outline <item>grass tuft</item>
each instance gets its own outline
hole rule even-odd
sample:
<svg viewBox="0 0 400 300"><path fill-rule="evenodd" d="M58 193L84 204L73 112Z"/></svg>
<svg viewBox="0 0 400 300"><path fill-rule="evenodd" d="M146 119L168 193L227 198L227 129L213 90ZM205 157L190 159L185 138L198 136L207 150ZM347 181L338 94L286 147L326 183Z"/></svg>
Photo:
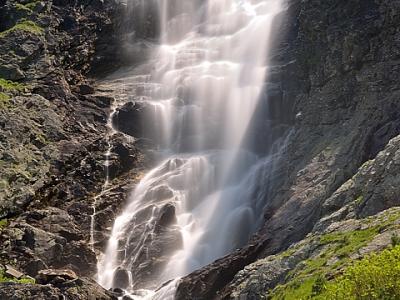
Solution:
<svg viewBox="0 0 400 300"><path fill-rule="evenodd" d="M32 21L25 20L18 23L14 26L13 27L2 32L0 32L0 38L8 35L13 32L18 31L23 31L37 35L41 35L44 33L44 29L34 22Z"/></svg>

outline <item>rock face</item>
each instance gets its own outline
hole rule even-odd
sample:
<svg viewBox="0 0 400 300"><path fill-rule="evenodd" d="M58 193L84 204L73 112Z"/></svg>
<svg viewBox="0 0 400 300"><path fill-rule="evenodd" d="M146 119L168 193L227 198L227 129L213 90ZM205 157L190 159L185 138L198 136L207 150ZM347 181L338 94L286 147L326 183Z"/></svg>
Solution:
<svg viewBox="0 0 400 300"><path fill-rule="evenodd" d="M120 134L108 139L107 120L114 97L100 92L93 80L87 77L89 73L109 71L118 67L118 61L111 58L108 50L102 46L122 33L116 18L123 7L115 1L21 1L7 0L0 2L0 164L0 275L5 271L2 266L10 265L28 276L37 277L37 285L24 285L0 282L0 299L58 299L63 296L69 299L114 299L113 295L106 292L90 279L96 272L96 250L103 250L109 229L120 208L124 203L131 185L142 166L140 153L133 142ZM109 149L109 185L106 191L101 191L106 179L105 155ZM105 60L115 62L114 66L98 66ZM94 245L88 244L93 234Z"/></svg>
<svg viewBox="0 0 400 300"><path fill-rule="evenodd" d="M53 300L60 299L60 297L66 297L67 299L78 300L117 300L118 298L111 293L100 289L96 283L86 280L77 279L76 281L59 283L59 286L34 284L27 284L5 283L1 284L0 295L0 299L14 299L19 300L28 299Z"/></svg>
<svg viewBox="0 0 400 300"><path fill-rule="evenodd" d="M399 171L396 161L397 139L399 132L399 49L398 45L399 1L376 1L309 0L305 1L289 1L289 9L280 30L286 31L285 38L279 40L272 59L275 64L269 80L278 85L287 97L280 100L293 104L292 116L295 121L281 160L280 174L286 174L274 184L266 200L264 225L248 246L182 279L177 295L177 299L209 299L221 297L240 299L250 293L235 286L247 275L245 287L254 281L262 287L262 292L252 291L257 295L248 299L263 299L260 295L266 295L268 290L288 279L284 275L295 266L290 262L278 262L268 255L279 253L317 228L326 228L329 224L351 218L357 219L373 215L391 207L399 205L397 184ZM267 259L258 261L240 273L235 274L256 258ZM358 202L357 207L349 208L346 204ZM270 270L263 278L263 268ZM260 278L252 277L255 269Z"/></svg>
<svg viewBox="0 0 400 300"><path fill-rule="evenodd" d="M265 299L271 296L282 296L303 283L305 272L313 281L321 271L327 279L335 277L353 260L384 248L399 234L400 178L400 120L399 57L400 0L288 0L288 10L279 26L274 50L271 54L272 67L258 113L265 116L265 122L251 124L257 151L264 153L279 137L286 136L286 146L276 164L273 183L265 196L264 225L245 247L183 278L177 290L177 299ZM114 0L32 1L0 0L0 272L8 265L37 280L37 284L22 284L18 282L0 282L0 299L110 299L123 294L118 288L114 293L105 291L90 279L96 271L96 252L104 249L112 223L126 200L134 182L140 178L146 160L132 138L151 137L154 129L143 121L148 107L141 103L129 101L115 112L111 123L122 133L110 135L107 120L117 91L88 79L88 76L101 75L122 66L122 61L133 64L145 60L149 43L141 42L142 38L153 39L158 35L154 1L147 1L143 13L135 12L134 0L125 6ZM155 232L140 254L143 258L129 270L139 287L142 279L147 281L165 264L167 252L179 245L174 205L164 205L154 221ZM119 269L115 274L115 287L125 288L129 281L127 270ZM141 228L135 228L131 248ZM168 197L168 189L156 191ZM273 133L264 134L266 127L272 128ZM151 205L142 211L148 215ZM107 177L110 184L102 188ZM149 262L146 255L157 258ZM128 21L124 16L133 14Z"/></svg>

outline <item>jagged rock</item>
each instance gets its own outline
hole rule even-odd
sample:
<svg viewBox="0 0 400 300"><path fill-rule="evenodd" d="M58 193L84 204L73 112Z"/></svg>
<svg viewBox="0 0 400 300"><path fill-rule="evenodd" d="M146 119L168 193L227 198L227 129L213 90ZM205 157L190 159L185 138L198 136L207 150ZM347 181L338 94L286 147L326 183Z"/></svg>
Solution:
<svg viewBox="0 0 400 300"><path fill-rule="evenodd" d="M151 126L151 124L144 124L145 115L148 113L149 107L145 103L139 102L127 102L127 103L117 109L117 110L113 116L112 119L113 126L119 131L129 135L133 137L139 138L145 136L146 128L147 127Z"/></svg>
<svg viewBox="0 0 400 300"><path fill-rule="evenodd" d="M73 300L117 300L117 297L106 291L91 281L78 279L73 281L68 285L60 286L55 287L51 285L29 284L5 283L0 283L0 299L8 299L23 300L27 299L50 300L57 300L64 297Z"/></svg>
<svg viewBox="0 0 400 300"><path fill-rule="evenodd" d="M78 86L79 88L80 94L85 95L92 94L96 91L95 90L92 86L84 84Z"/></svg>
<svg viewBox="0 0 400 300"><path fill-rule="evenodd" d="M120 133L118 133L113 135L110 139L111 149L110 148L111 155L110 155L108 164L109 166L109 175L111 179L112 179L132 169L134 165L138 162L139 158L139 152L136 147L134 143L126 138L126 136Z"/></svg>
<svg viewBox="0 0 400 300"><path fill-rule="evenodd" d="M11 266L10 265L6 265L6 272L5 272L6 274L18 279L20 279L24 274L17 270Z"/></svg>
<svg viewBox="0 0 400 300"><path fill-rule="evenodd" d="M58 278L62 278L64 280L74 280L78 278L78 277L74 271L67 269L46 269L44 270L40 270L37 275L36 278L37 283L45 285L51 283L54 279Z"/></svg>
<svg viewBox="0 0 400 300"><path fill-rule="evenodd" d="M7 94L7 100L1 100L0 127L1 160L0 218L12 218L4 228L0 228L0 263L16 262L15 268L34 277L44 269L69 269L81 276L93 276L96 271L96 255L88 244L93 195L100 193L105 180L104 154L108 146L106 139L108 129L106 121L113 98L107 95L99 96L94 94L96 87L84 77L92 67L95 45L104 37L109 38L109 32L102 31L103 27L113 28L114 14L121 6L113 1L71 1L36 2L27 9L22 9L25 4L12 0L5 0L0 2L0 79L16 80L16 90L1 88L1 92ZM67 291L60 287L62 276L56 276L57 287L34 285L1 287L0 299L9 299L11 295L18 299L50 299L64 296L70 299L114 299L94 283L81 278L72 281ZM140 152L121 140L115 144L119 167L116 177L139 165ZM114 215L125 202L126 190L120 192L119 202L110 197L107 218L101 221L100 232L106 232L112 223ZM131 184L131 176L121 179L115 179L116 189ZM28 26L36 26L30 31L12 27L17 23L26 21ZM134 162L130 156L134 154Z"/></svg>

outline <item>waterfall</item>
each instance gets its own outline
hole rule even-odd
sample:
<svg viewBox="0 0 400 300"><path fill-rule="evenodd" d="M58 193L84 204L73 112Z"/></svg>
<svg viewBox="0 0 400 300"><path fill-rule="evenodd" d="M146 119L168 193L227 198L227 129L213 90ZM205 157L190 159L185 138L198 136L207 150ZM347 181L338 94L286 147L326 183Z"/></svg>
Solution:
<svg viewBox="0 0 400 300"><path fill-rule="evenodd" d="M262 216L265 194L266 179L273 165L274 155L261 158L246 147L244 142L268 74L267 60L274 18L282 9L282 0L210 0L206 1L158 0L157 5L160 27L160 45L156 47L148 64L137 68L125 79L131 87L130 101L142 108L145 120L142 133L145 138L153 141L158 164L144 176L130 196L129 203L115 221L106 251L99 264L98 280L105 288L120 287L139 298L160 299L173 298L173 292L154 291L163 283L183 276L244 245L252 233L256 231Z"/></svg>

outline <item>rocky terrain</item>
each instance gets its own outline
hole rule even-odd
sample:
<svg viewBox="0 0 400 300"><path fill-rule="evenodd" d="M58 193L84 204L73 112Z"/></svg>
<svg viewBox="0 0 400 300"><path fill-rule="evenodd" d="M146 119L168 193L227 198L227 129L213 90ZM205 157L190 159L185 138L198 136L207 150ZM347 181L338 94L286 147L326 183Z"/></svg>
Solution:
<svg viewBox="0 0 400 300"><path fill-rule="evenodd" d="M273 66L268 80L264 102L271 106L265 121L275 130L272 139L287 135L287 144L268 183L264 225L245 247L181 279L176 299L299 299L308 295L318 279L332 280L355 260L390 246L400 233L399 189L400 179L400 0L290 0L282 22L278 24L275 51L270 55ZM118 96L118 82L108 83L94 79L119 68L123 61L133 64L146 59L146 45L141 39L153 39L157 36L156 23L151 12L127 20L123 16L134 13L112 0L38 1L0 0L0 258L0 299L58 299L63 295L69 299L114 299L116 294L102 289L92 279L96 271L96 255L103 251L113 220L125 202L136 179L140 178L148 159L134 142L122 133L111 135L107 119ZM134 109L127 104L113 118L122 132L132 136L140 135L141 125L124 123L124 112L140 121L140 109ZM255 131L266 124L255 124Z"/></svg>
<svg viewBox="0 0 400 300"><path fill-rule="evenodd" d="M119 68L119 62L114 58L119 46L113 41L123 39L118 34L123 32L116 18L125 8L112 1L0 1L0 140L1 158L0 223L0 299L57 299L63 295L69 299L113 299L113 295L103 290L92 279L96 271L96 251L103 248L115 216L125 201L135 177L139 176L143 167L142 154L123 135L110 136L107 119L114 101L112 90L103 90L87 74L100 74ZM106 190L102 190L106 179L105 153L110 150L108 169L110 182ZM18 273L10 272L7 268L11 268Z"/></svg>

